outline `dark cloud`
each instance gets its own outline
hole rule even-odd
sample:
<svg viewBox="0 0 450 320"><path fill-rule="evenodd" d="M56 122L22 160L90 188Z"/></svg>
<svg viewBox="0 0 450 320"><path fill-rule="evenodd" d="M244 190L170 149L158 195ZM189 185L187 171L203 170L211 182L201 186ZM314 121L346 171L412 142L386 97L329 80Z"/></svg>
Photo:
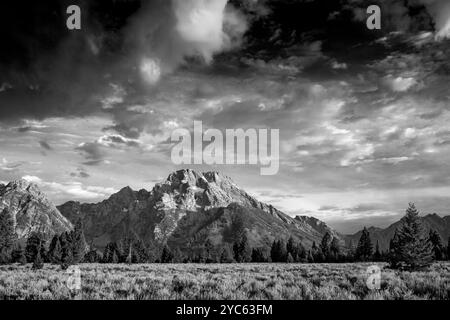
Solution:
<svg viewBox="0 0 450 320"><path fill-rule="evenodd" d="M39 141L39 145L44 149L48 151L49 151L53 149L48 142L41 140L43 141Z"/></svg>
<svg viewBox="0 0 450 320"><path fill-rule="evenodd" d="M87 159L91 161L87 162L91 165L93 165L101 163L106 155L106 151L105 151L103 146L100 144L96 142L89 142L81 144L77 148L76 146L76 150L81 152L85 157Z"/></svg>
<svg viewBox="0 0 450 320"><path fill-rule="evenodd" d="M90 173L89 175L84 169L80 168L78 168L76 172L75 172L70 173L70 176L74 178L84 178L82 179L88 178L90 177Z"/></svg>

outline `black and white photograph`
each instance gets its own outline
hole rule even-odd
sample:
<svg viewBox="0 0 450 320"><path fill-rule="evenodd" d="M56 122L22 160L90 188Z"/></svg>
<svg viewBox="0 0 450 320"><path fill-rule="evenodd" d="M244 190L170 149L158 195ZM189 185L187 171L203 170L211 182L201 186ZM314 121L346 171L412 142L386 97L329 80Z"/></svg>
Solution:
<svg viewBox="0 0 450 320"><path fill-rule="evenodd" d="M177 302L169 311L175 316L251 315L262 319L279 311L270 301L327 300L450 300L450 0L3 0L0 7L0 300L136 300ZM228 301L219 308L182 303L183 301Z"/></svg>

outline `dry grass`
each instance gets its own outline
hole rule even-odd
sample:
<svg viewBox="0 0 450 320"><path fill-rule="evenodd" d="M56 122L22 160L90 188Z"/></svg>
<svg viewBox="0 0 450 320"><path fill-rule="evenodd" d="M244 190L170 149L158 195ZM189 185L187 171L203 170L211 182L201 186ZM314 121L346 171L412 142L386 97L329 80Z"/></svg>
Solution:
<svg viewBox="0 0 450 320"><path fill-rule="evenodd" d="M78 297L84 299L237 299L251 300L266 299L441 299L450 299L450 263L435 264L429 272L398 272L387 269L382 270L380 290L369 290L366 284L368 264L246 264L214 265L178 264L116 265L88 264L81 265L81 292ZM73 299L77 295L66 287L68 275L57 266L46 265L44 269L36 272L31 270L31 266L0 266L0 299Z"/></svg>

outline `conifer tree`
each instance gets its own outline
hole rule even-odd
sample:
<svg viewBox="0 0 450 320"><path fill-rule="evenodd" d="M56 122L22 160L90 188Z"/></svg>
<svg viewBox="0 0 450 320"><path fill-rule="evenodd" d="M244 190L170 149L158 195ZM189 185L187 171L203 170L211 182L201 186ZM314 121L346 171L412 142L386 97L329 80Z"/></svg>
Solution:
<svg viewBox="0 0 450 320"><path fill-rule="evenodd" d="M320 246L320 248L325 258L325 260L327 260L329 259L330 251L330 246L332 239L332 238L329 232L326 232L322 239Z"/></svg>
<svg viewBox="0 0 450 320"><path fill-rule="evenodd" d="M73 253L71 237L71 233L65 232L61 234L59 238L59 242L61 247L61 266L63 270L67 269L73 262Z"/></svg>
<svg viewBox="0 0 450 320"><path fill-rule="evenodd" d="M226 245L222 250L220 258L220 262L223 263L232 263L233 261L233 255L229 247L229 246Z"/></svg>
<svg viewBox="0 0 450 320"><path fill-rule="evenodd" d="M287 260L287 256L288 256L285 243L281 240L277 240L273 242L271 249L271 254L270 252L272 262L286 262Z"/></svg>
<svg viewBox="0 0 450 320"><path fill-rule="evenodd" d="M14 222L12 216L6 208L0 213L0 264L5 264L11 262L11 255L16 238L14 227Z"/></svg>
<svg viewBox="0 0 450 320"><path fill-rule="evenodd" d="M330 251L331 261L335 262L339 261L341 252L339 241L337 238L333 237L333 238L330 245Z"/></svg>
<svg viewBox="0 0 450 320"><path fill-rule="evenodd" d="M442 240L438 232L432 229L430 229L429 234L429 240L432 246L434 257L435 260L439 261L443 260L445 253L444 244L443 246Z"/></svg>
<svg viewBox="0 0 450 320"><path fill-rule="evenodd" d="M214 256L214 246L209 238L206 241L203 249L205 261L206 263L210 263L214 262L215 257Z"/></svg>
<svg viewBox="0 0 450 320"><path fill-rule="evenodd" d="M112 256L111 263L114 264L118 264L119 262L119 258L117 252L118 251L114 251Z"/></svg>
<svg viewBox="0 0 450 320"><path fill-rule="evenodd" d="M117 260L117 263L119 259L118 254L118 248L116 243L115 242L111 242L109 243L108 243L104 250L103 257L103 263L115 263L113 262L115 253Z"/></svg>
<svg viewBox="0 0 450 320"><path fill-rule="evenodd" d="M13 250L11 255L12 257L12 262L14 263L18 263L22 265L26 264L27 263L24 249L23 248L19 242Z"/></svg>
<svg viewBox="0 0 450 320"><path fill-rule="evenodd" d="M377 262L381 261L382 256L380 250L379 246L379 242L377 239L376 245L375 252L373 257L375 262Z"/></svg>
<svg viewBox="0 0 450 320"><path fill-rule="evenodd" d="M37 254L41 252L41 245L42 241L40 235L37 233L32 233L28 239L27 240L25 251L26 258L28 263L33 263L36 258Z"/></svg>
<svg viewBox="0 0 450 320"><path fill-rule="evenodd" d="M315 262L314 259L311 249L310 251L309 249L307 257L307 262L309 263L313 263Z"/></svg>
<svg viewBox="0 0 450 320"><path fill-rule="evenodd" d="M402 220L402 224L396 233L396 238L392 240L392 251L390 254L391 267L407 270L418 270L426 268L431 265L433 258L432 246L425 233L419 215L419 213L414 204L410 203L405 216Z"/></svg>
<svg viewBox="0 0 450 320"><path fill-rule="evenodd" d="M141 263L148 262L149 260L148 251L144 243L141 239L138 239L133 242L133 263Z"/></svg>
<svg viewBox="0 0 450 320"><path fill-rule="evenodd" d="M174 250L173 255L173 262L176 263L182 263L184 259L184 256L181 250L178 247ZM208 261L210 261L207 263L213 263L217 261L215 261L215 257L212 253L211 255Z"/></svg>
<svg viewBox="0 0 450 320"><path fill-rule="evenodd" d="M346 256L346 261L349 262L353 262L355 259L356 252L356 248L353 241L354 240L350 240L349 245L349 249Z"/></svg>
<svg viewBox="0 0 450 320"><path fill-rule="evenodd" d="M287 240L286 246L287 254L291 254L292 258L297 257L297 247L294 240L292 236Z"/></svg>
<svg viewBox="0 0 450 320"><path fill-rule="evenodd" d="M71 234L72 256L72 262L76 264L82 261L83 260L87 245L86 244L83 228L83 226L81 218L76 222L74 229Z"/></svg>
<svg viewBox="0 0 450 320"><path fill-rule="evenodd" d="M161 263L172 263L174 257L172 252L168 246L166 245L165 245L162 251L161 256Z"/></svg>
<svg viewBox="0 0 450 320"><path fill-rule="evenodd" d="M93 249L86 253L86 254L84 258L84 262L89 263L98 263L102 261L102 258L100 254L97 250Z"/></svg>
<svg viewBox="0 0 450 320"><path fill-rule="evenodd" d="M240 262L250 262L251 260L251 250L248 239L246 234L244 233L239 244L239 252Z"/></svg>
<svg viewBox="0 0 450 320"><path fill-rule="evenodd" d="M293 263L295 262L294 259L290 253L288 253L286 261L288 263Z"/></svg>
<svg viewBox="0 0 450 320"><path fill-rule="evenodd" d="M394 237L390 240L388 256L388 260L390 264L390 267L396 269L400 267L400 258L401 260L400 251L400 247L399 230L397 227L396 229L393 236Z"/></svg>
<svg viewBox="0 0 450 320"><path fill-rule="evenodd" d="M449 260L450 262L450 237L449 235L447 246L447 260Z"/></svg>
<svg viewBox="0 0 450 320"><path fill-rule="evenodd" d="M301 262L306 263L307 261L307 252L305 248L300 241L299 243L298 241L296 252L297 250L297 257L294 257L295 261L297 262Z"/></svg>
<svg viewBox="0 0 450 320"><path fill-rule="evenodd" d="M125 261L126 264L132 264L133 262L133 254L132 245L130 241L128 253Z"/></svg>
<svg viewBox="0 0 450 320"><path fill-rule="evenodd" d="M259 248L254 248L252 251L252 256L251 261L254 262L263 263L268 262L268 255L265 249L261 247Z"/></svg>
<svg viewBox="0 0 450 320"><path fill-rule="evenodd" d="M356 258L360 261L370 261L370 259L372 259L373 248L372 243L370 238L370 234L366 227L364 227L358 245L356 249Z"/></svg>
<svg viewBox="0 0 450 320"><path fill-rule="evenodd" d="M33 270L39 270L43 268L44 266L44 265L40 252L41 251L40 248L39 248L33 262L32 269Z"/></svg>
<svg viewBox="0 0 450 320"><path fill-rule="evenodd" d="M56 264L60 264L62 260L62 250L60 241L59 236L55 235L52 239L52 240L49 247L48 254L48 259L50 263Z"/></svg>

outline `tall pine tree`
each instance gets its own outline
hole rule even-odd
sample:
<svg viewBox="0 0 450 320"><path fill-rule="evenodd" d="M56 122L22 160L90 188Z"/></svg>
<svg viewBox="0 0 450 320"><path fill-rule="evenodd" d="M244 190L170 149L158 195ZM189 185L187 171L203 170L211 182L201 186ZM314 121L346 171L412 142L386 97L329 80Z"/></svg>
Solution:
<svg viewBox="0 0 450 320"><path fill-rule="evenodd" d="M22 265L26 264L27 263L24 249L23 248L19 242L13 250L11 255L12 257L12 262L14 263L18 263Z"/></svg>
<svg viewBox="0 0 450 320"><path fill-rule="evenodd" d="M364 227L355 253L356 257L359 261L369 261L372 259L373 247L370 237L370 234L366 227Z"/></svg>
<svg viewBox="0 0 450 320"><path fill-rule="evenodd" d="M381 261L382 257L379 246L379 242L377 239L376 245L375 252L373 257L375 262L377 262Z"/></svg>
<svg viewBox="0 0 450 320"><path fill-rule="evenodd" d="M76 222L76 223L71 235L72 255L72 262L76 264L82 261L86 252L86 248L87 246L85 239L83 228L83 226L81 218Z"/></svg>
<svg viewBox="0 0 450 320"><path fill-rule="evenodd" d="M272 262L286 262L288 257L288 255L285 243L281 240L275 240L272 245L270 254Z"/></svg>
<svg viewBox="0 0 450 320"><path fill-rule="evenodd" d="M233 245L234 258L236 262L241 263L250 262L251 260L251 253L252 253L251 249L249 245L248 239L245 233L245 231L241 236L240 240Z"/></svg>
<svg viewBox="0 0 450 320"><path fill-rule="evenodd" d="M414 204L410 203L405 216L402 220L402 224L391 243L391 248L390 257L391 267L407 270L418 270L423 269L431 265L433 260L433 253L432 246L423 228L419 213Z"/></svg>
<svg viewBox="0 0 450 320"><path fill-rule="evenodd" d="M52 239L49 247L48 254L48 259L50 263L56 264L60 264L62 259L62 250L60 240L58 235L55 235Z"/></svg>
<svg viewBox="0 0 450 320"><path fill-rule="evenodd" d="M40 253L42 248L41 247L42 242L41 237L38 233L32 233L27 240L25 251L26 258L28 263L33 263L38 253Z"/></svg>
<svg viewBox="0 0 450 320"><path fill-rule="evenodd" d="M450 236L448 237L447 250L447 260L449 260L450 262Z"/></svg>
<svg viewBox="0 0 450 320"><path fill-rule="evenodd" d="M174 258L174 256L170 248L166 245L163 248L161 255L161 263L172 263Z"/></svg>
<svg viewBox="0 0 450 320"><path fill-rule="evenodd" d="M72 246L71 233L65 232L60 235L59 240L61 248L61 265L62 269L67 269L73 262L73 253Z"/></svg>
<svg viewBox="0 0 450 320"><path fill-rule="evenodd" d="M11 262L11 255L16 238L14 227L14 222L12 216L9 211L5 207L0 214L0 264L5 264Z"/></svg>
<svg viewBox="0 0 450 320"><path fill-rule="evenodd" d="M337 238L333 237L333 238L330 245L330 253L331 261L334 262L339 262L341 253L339 241Z"/></svg>
<svg viewBox="0 0 450 320"><path fill-rule="evenodd" d="M433 251L435 260L440 261L444 259L445 251L444 244L443 246L442 240L438 232L432 229L430 229L429 234L429 240L432 246Z"/></svg>
<svg viewBox="0 0 450 320"><path fill-rule="evenodd" d="M329 259L330 251L330 246L332 239L332 238L329 232L326 232L322 239L320 246L320 248L324 256L326 261L330 260Z"/></svg>

